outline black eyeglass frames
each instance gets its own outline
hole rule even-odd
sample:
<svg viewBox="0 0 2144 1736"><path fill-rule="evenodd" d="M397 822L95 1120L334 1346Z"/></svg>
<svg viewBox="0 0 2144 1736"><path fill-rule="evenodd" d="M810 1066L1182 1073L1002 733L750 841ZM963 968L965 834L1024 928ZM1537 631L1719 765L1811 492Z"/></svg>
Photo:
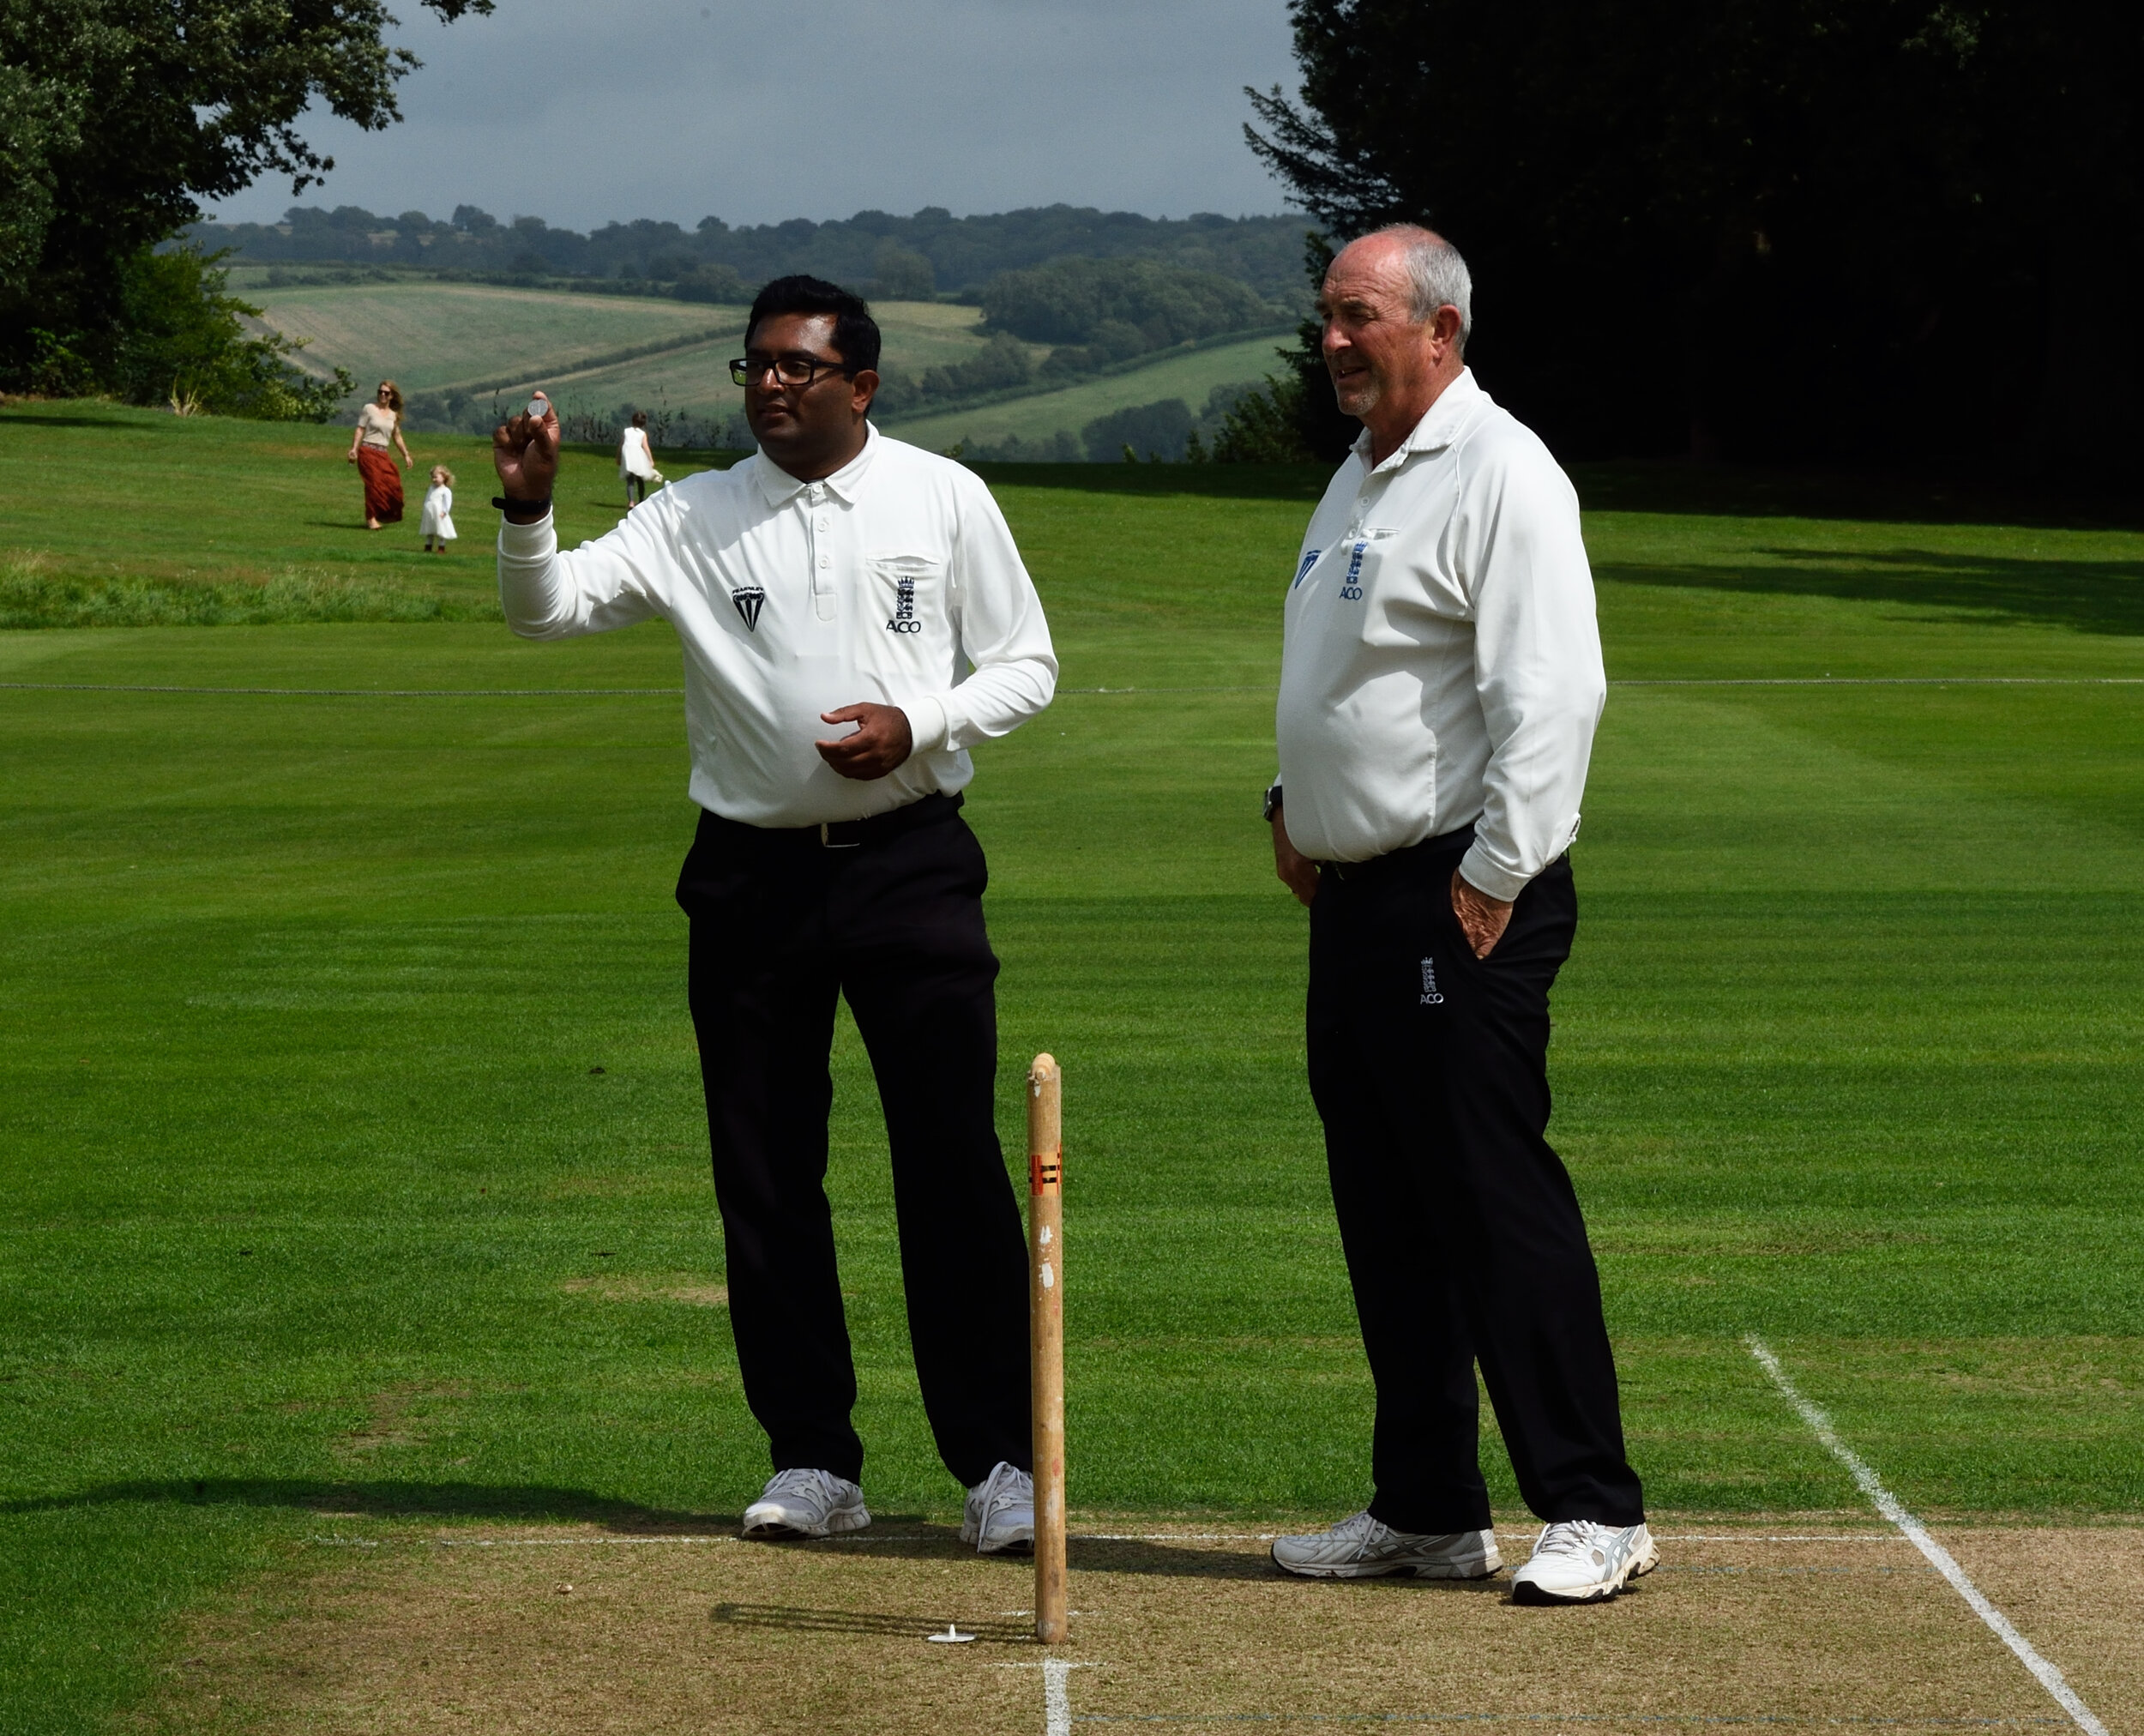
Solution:
<svg viewBox="0 0 2144 1736"><path fill-rule="evenodd" d="M779 385L793 388L809 387L819 374L833 372L852 377L857 371L839 359L828 359L803 353L760 359L746 357L733 359L729 365L731 377L737 385L748 387L757 384L771 369Z"/></svg>

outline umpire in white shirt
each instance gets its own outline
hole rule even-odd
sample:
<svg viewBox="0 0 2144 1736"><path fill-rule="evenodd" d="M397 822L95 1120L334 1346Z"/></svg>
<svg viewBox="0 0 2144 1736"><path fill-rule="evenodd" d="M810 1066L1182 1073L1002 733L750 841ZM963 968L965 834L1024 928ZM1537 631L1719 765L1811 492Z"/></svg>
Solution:
<svg viewBox="0 0 2144 1736"><path fill-rule="evenodd" d="M1005 734L1051 702L1057 667L1039 597L990 492L964 467L882 436L868 421L881 338L864 302L824 280L796 275L768 283L753 305L736 378L759 450L733 468L674 483L594 543L559 553L550 509L560 437L555 413L517 416L494 435L504 512L498 558L502 604L517 634L552 639L664 618L683 642L691 797L702 811L676 895L690 920L689 975L727 1256L729 1305L747 1401L769 1437L774 1474L744 1516L747 1536L822 1536L865 1527L861 1442L850 1420L857 1393L827 1197L828 1058L837 996L846 996L872 1061L888 1130L911 1331L923 1398L943 1462L968 1490L962 1536L985 1552L1033 1545L1025 1250L1021 1221L994 1128L996 961L983 922L985 859L959 811L975 744Z"/></svg>
<svg viewBox="0 0 2144 1736"><path fill-rule="evenodd" d="M1360 238L1337 255L1322 285L1323 353L1341 409L1366 425L1312 517L1287 596L1277 734L1280 779L1266 799L1279 876L1311 910L1307 1036L1310 1087L1325 1128L1332 1191L1376 1395L1370 1506L1326 1532L1277 1541L1275 1564L1304 1576L1485 1577L1501 1565L1479 1462L1475 1363L1479 1361L1524 1498L1546 1524L1514 1586L1519 1602L1598 1601L1656 1564L1637 1478L1627 1463L1598 1277L1569 1176L1547 1142L1549 991L1572 944L1577 912L1569 855L1605 684L1575 491L1539 438L1489 399L1463 363L1472 285L1459 252L1430 232L1402 226Z"/></svg>

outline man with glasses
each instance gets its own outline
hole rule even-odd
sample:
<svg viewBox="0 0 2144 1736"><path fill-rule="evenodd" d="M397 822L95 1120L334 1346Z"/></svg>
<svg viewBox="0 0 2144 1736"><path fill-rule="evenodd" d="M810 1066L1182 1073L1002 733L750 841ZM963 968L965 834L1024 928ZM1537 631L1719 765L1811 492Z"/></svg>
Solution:
<svg viewBox="0 0 2144 1736"><path fill-rule="evenodd" d="M729 1305L747 1401L769 1438L774 1474L743 1518L748 1537L826 1537L870 1523L859 1484L864 1448L850 1420L857 1394L826 1192L830 1048L837 997L846 996L873 1064L888 1130L909 1319L922 1395L943 1460L968 1491L961 1535L984 1552L1033 1546L1025 1238L994 1127L996 971L980 906L987 873L981 847L959 813L973 744L1005 734L1051 702L1057 666L1039 598L991 495L964 467L882 436L868 421L881 339L865 303L821 279L792 275L768 284L751 307L743 357L731 364L759 450L733 467L672 484L599 540L561 554L550 516L560 429L541 398L494 433L504 515L497 559L504 613L521 636L552 639L664 618L683 642L691 796L703 811L676 894L690 920L689 980L727 1253Z"/></svg>

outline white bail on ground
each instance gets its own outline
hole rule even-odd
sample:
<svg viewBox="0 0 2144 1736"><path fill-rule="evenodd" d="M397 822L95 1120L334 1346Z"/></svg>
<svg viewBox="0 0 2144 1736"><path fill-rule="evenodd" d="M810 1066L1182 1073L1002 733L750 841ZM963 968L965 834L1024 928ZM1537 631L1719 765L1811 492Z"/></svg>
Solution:
<svg viewBox="0 0 2144 1736"><path fill-rule="evenodd" d="M1902 1533L2036 1679L2087 1736L2110 1736L2110 1733L2069 1685L2061 1671L2037 1650L1974 1585L1956 1561L1886 1487L1874 1471L1840 1436L1828 1414L1798 1390L1772 1350L1758 1335L1750 1333L1744 1340L1745 1347L1822 1444L1842 1463L1879 1513Z"/></svg>

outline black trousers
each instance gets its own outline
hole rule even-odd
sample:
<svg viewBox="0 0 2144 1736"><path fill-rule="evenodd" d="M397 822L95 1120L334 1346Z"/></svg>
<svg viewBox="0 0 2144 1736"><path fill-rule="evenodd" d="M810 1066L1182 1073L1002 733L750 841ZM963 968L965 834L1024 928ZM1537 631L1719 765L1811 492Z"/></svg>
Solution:
<svg viewBox="0 0 2144 1736"><path fill-rule="evenodd" d="M1472 829L1362 864L1326 867L1312 907L1307 1050L1312 1094L1324 1124L1334 1204L1376 1394L1371 1513L1399 1531L1437 1534L1488 1528L1491 1515L1478 1462L1477 1359L1526 1502L1541 1518L1634 1525L1643 1517L1641 1483L1625 1461L1616 1377L1594 1263L1569 1175L1547 1142L1549 992L1574 938L1577 904L1568 857L1550 866L1517 899L1509 928L1487 960L1476 960L1451 908L1448 887Z"/></svg>
<svg viewBox="0 0 2144 1736"><path fill-rule="evenodd" d="M930 797L878 819L833 829L850 847L827 847L818 832L760 829L703 813L677 893L690 920L690 990L707 1100L714 1182L726 1240L729 1306L747 1401L769 1438L774 1469L816 1468L858 1480L864 1453L850 1419L857 1392L824 1183L832 1089L828 1060L837 997L846 994L874 1068L888 1136L908 1318L923 1400L943 1462L963 1485L980 1483L1000 1460L1031 1468L1026 1257L1023 1227L994 1127L996 961L982 920L986 863L955 798Z"/></svg>

